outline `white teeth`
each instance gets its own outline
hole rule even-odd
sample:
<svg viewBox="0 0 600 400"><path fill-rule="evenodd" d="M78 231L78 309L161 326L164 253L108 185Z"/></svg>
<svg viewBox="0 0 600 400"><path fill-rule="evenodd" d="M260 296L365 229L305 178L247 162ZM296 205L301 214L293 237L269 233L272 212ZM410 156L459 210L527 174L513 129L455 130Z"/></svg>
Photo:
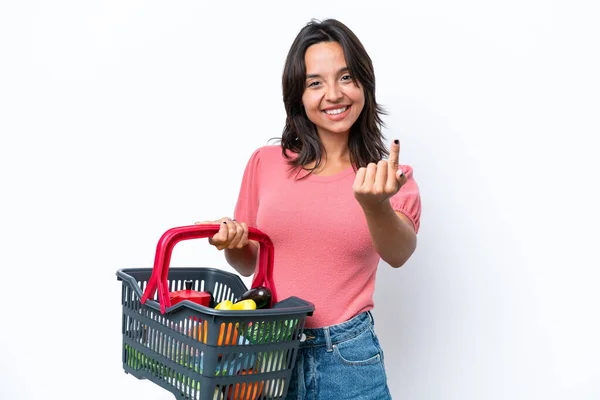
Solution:
<svg viewBox="0 0 600 400"><path fill-rule="evenodd" d="M349 107L344 107L342 108L330 110L325 110L324 112L329 115L334 115L339 114L345 111Z"/></svg>

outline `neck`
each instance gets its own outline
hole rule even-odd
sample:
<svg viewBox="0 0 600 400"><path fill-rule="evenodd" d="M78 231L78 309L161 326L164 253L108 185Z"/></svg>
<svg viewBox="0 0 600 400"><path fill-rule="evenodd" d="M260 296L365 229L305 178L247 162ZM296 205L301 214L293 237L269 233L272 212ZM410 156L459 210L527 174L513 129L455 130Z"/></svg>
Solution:
<svg viewBox="0 0 600 400"><path fill-rule="evenodd" d="M319 138L324 150L324 153L322 157L321 164L317 170L313 171L314 174L319 175L331 175L340 172L351 165L350 158L350 153L348 145L348 141L349 133L340 133L334 134L326 132L319 132ZM303 167L310 169L314 168L316 162L311 162Z"/></svg>
<svg viewBox="0 0 600 400"><path fill-rule="evenodd" d="M346 133L334 134L326 132L319 132L320 141L325 151L323 161L332 164L346 164L350 162L350 154L348 144L349 132Z"/></svg>

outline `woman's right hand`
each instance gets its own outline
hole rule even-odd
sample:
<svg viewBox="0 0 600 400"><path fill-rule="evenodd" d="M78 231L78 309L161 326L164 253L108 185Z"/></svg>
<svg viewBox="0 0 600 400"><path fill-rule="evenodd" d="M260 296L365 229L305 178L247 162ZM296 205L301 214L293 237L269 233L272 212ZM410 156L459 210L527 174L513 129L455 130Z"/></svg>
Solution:
<svg viewBox="0 0 600 400"><path fill-rule="evenodd" d="M216 233L213 237L209 238L209 243L214 246L219 250L228 249L240 249L248 245L249 242L248 237L248 228L247 224L243 222L241 223L228 217L224 217L215 221L209 221L197 222L194 224L219 224L220 226L219 232Z"/></svg>

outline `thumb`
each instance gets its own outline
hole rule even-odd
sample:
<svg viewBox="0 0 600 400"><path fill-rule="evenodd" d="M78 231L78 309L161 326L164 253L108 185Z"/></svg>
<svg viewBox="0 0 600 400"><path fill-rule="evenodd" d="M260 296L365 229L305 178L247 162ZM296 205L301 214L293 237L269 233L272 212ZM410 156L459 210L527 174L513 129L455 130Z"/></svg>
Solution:
<svg viewBox="0 0 600 400"><path fill-rule="evenodd" d="M226 221L224 221L220 224L220 228L218 232L211 238L209 238L209 242L210 244L216 246L220 251L223 247L223 244L227 241L228 235L228 231L229 229L226 224Z"/></svg>

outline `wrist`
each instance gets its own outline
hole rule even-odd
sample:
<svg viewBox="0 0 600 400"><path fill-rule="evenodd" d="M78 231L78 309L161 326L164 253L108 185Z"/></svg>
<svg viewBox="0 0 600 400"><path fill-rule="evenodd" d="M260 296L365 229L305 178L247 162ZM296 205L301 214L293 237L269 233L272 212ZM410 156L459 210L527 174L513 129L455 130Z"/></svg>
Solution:
<svg viewBox="0 0 600 400"><path fill-rule="evenodd" d="M375 216L388 214L394 212L389 199L386 200L378 204L372 204L367 206L363 206L362 209L366 216Z"/></svg>

